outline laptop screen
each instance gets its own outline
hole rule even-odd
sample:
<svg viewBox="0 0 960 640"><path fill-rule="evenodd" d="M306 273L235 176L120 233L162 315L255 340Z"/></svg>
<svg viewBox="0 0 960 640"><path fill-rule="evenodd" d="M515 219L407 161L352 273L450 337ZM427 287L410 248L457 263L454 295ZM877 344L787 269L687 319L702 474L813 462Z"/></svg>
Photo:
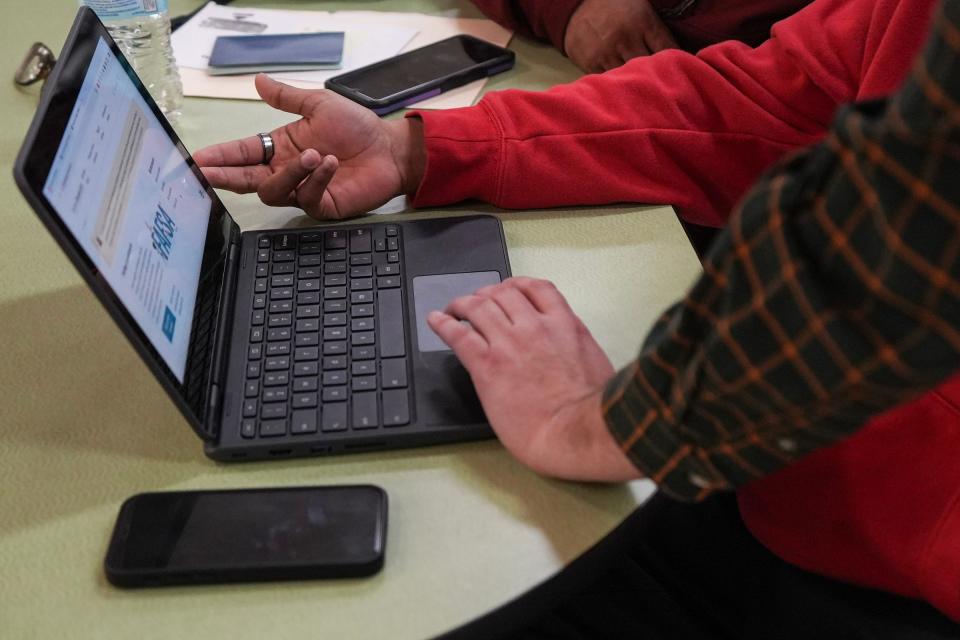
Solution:
<svg viewBox="0 0 960 640"><path fill-rule="evenodd" d="M192 324L212 200L103 37L99 38L42 190L43 194L180 383L185 379Z"/></svg>

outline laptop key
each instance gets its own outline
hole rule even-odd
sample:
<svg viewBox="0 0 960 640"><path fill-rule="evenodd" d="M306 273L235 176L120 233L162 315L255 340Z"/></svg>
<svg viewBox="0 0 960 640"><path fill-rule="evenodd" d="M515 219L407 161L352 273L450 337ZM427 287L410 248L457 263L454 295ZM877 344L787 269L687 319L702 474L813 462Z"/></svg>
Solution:
<svg viewBox="0 0 960 640"><path fill-rule="evenodd" d="M257 262L259 263L268 262L270 258L270 249L259 249L257 256Z"/></svg>
<svg viewBox="0 0 960 640"><path fill-rule="evenodd" d="M285 234L273 235L273 249L286 250L294 248L296 245L296 236L292 234L283 233Z"/></svg>
<svg viewBox="0 0 960 640"><path fill-rule="evenodd" d="M377 388L375 375L371 375L367 376L358 376L353 378L351 385L353 391L373 391Z"/></svg>
<svg viewBox="0 0 960 640"><path fill-rule="evenodd" d="M319 305L307 305L298 307L296 311L296 315L298 319L314 317L319 317L320 313L320 309Z"/></svg>
<svg viewBox="0 0 960 640"><path fill-rule="evenodd" d="M289 300L293 298L293 287L280 287L278 288L271 289L270 296L270 300Z"/></svg>
<svg viewBox="0 0 960 640"><path fill-rule="evenodd" d="M347 345L346 341L336 341L332 342L325 342L323 346L323 355L327 356L332 355L341 355L347 353Z"/></svg>
<svg viewBox="0 0 960 640"><path fill-rule="evenodd" d="M284 370L289 368L289 356L283 356L279 357L268 357L265 361L265 368L267 371Z"/></svg>
<svg viewBox="0 0 960 640"><path fill-rule="evenodd" d="M268 322L268 326L271 328L284 327L289 327L292 323L292 318L290 314L282 314L278 315L271 315Z"/></svg>
<svg viewBox="0 0 960 640"><path fill-rule="evenodd" d="M256 277L266 277L269 272L269 266L266 264L258 264L256 268Z"/></svg>
<svg viewBox="0 0 960 640"><path fill-rule="evenodd" d="M300 256L298 260L298 265L301 267L314 267L318 266L322 264L323 260L321 255L307 255L303 256ZM291 273L292 271L292 264L291 262Z"/></svg>
<svg viewBox="0 0 960 640"><path fill-rule="evenodd" d="M246 382L245 387L245 392L244 394L246 398L256 398L259 394L259 380L251 380Z"/></svg>
<svg viewBox="0 0 960 640"><path fill-rule="evenodd" d="M256 343L249 345L248 350L248 360L259 360L262 355L262 344Z"/></svg>
<svg viewBox="0 0 960 640"><path fill-rule="evenodd" d="M294 409L315 408L318 403L317 392L307 393L294 394L292 405Z"/></svg>
<svg viewBox="0 0 960 640"><path fill-rule="evenodd" d="M255 285L254 289L255 293L266 293L268 286L266 278L257 278L255 281Z"/></svg>
<svg viewBox="0 0 960 640"><path fill-rule="evenodd" d="M339 313L346 312L347 308L347 302L343 299L338 300L328 300L324 301L323 308L324 313Z"/></svg>
<svg viewBox="0 0 960 640"><path fill-rule="evenodd" d="M319 290L320 286L320 279L309 279L303 280L302 278L297 284L297 290L301 292L304 291L315 291Z"/></svg>
<svg viewBox="0 0 960 640"><path fill-rule="evenodd" d="M407 370L405 358L381 359L381 380L383 389L394 388L403 388L407 386Z"/></svg>
<svg viewBox="0 0 960 640"><path fill-rule="evenodd" d="M369 290L373 288L373 283L372 278L355 278L350 281L350 286L352 291Z"/></svg>
<svg viewBox="0 0 960 640"><path fill-rule="evenodd" d="M324 276L323 283L325 287L330 287L345 286L347 282L347 278L345 274L332 274Z"/></svg>
<svg viewBox="0 0 960 640"><path fill-rule="evenodd" d="M374 320L371 316L367 318L356 318L352 320L351 325L352 331L372 331L375 325Z"/></svg>
<svg viewBox="0 0 960 640"><path fill-rule="evenodd" d="M298 333L295 342L297 347L315 346L319 344L319 333Z"/></svg>
<svg viewBox="0 0 960 640"><path fill-rule="evenodd" d="M372 276L373 267L368 265L369 266L357 266L351 267L350 272L350 278L368 278Z"/></svg>
<svg viewBox="0 0 960 640"><path fill-rule="evenodd" d="M315 332L319 330L319 320L315 318L309 319L301 319L296 321L296 330L298 333L303 332Z"/></svg>
<svg viewBox="0 0 960 640"><path fill-rule="evenodd" d="M355 229L349 232L350 240L350 253L367 253L371 251L371 236L368 229Z"/></svg>
<svg viewBox="0 0 960 640"><path fill-rule="evenodd" d="M315 377L303 377L294 379L293 390L295 392L302 392L317 391L319 387L319 380Z"/></svg>
<svg viewBox="0 0 960 640"><path fill-rule="evenodd" d="M288 384L289 376L287 372L283 371L284 372L272 372L265 374L263 384L265 387L270 386L284 386Z"/></svg>
<svg viewBox="0 0 960 640"><path fill-rule="evenodd" d="M295 265L292 263L279 263L273 264L271 270L274 275L293 274L295 271Z"/></svg>
<svg viewBox="0 0 960 640"><path fill-rule="evenodd" d="M283 418L287 416L287 407L286 403L269 403L263 405L261 409L261 417L265 420Z"/></svg>
<svg viewBox="0 0 960 640"><path fill-rule="evenodd" d="M285 402L288 397L288 393L286 387L266 387L263 392L262 401L266 403L275 402Z"/></svg>
<svg viewBox="0 0 960 640"><path fill-rule="evenodd" d="M346 232L342 230L335 230L327 232L325 239L325 247L328 249L344 249L347 245L347 239Z"/></svg>
<svg viewBox="0 0 960 640"><path fill-rule="evenodd" d="M269 236L260 236L258 239L258 248L270 248L271 244Z"/></svg>
<svg viewBox="0 0 960 640"><path fill-rule="evenodd" d="M350 265L355 266L372 265L372 258L371 254L357 254L350 257Z"/></svg>
<svg viewBox="0 0 960 640"><path fill-rule="evenodd" d="M397 389L383 391L382 395L383 411L383 423L385 427L407 425L410 421L408 399L408 395L407 390Z"/></svg>
<svg viewBox="0 0 960 640"><path fill-rule="evenodd" d="M251 324L255 326L263 325L265 321L266 314L264 310L260 309L253 312L251 318Z"/></svg>
<svg viewBox="0 0 960 640"><path fill-rule="evenodd" d="M245 438L252 438L256 436L256 419L244 419L241 424L241 436Z"/></svg>
<svg viewBox="0 0 960 640"><path fill-rule="evenodd" d="M386 254L388 263L399 263L399 252L393 251L395 252L389 252Z"/></svg>
<svg viewBox="0 0 960 640"><path fill-rule="evenodd" d="M347 429L347 402L333 402L328 404L324 404L321 412L322 416L322 431L329 432L343 431Z"/></svg>
<svg viewBox="0 0 960 640"><path fill-rule="evenodd" d="M401 283L399 276L382 276L377 278L377 285L378 289L384 289L400 287Z"/></svg>
<svg viewBox="0 0 960 640"><path fill-rule="evenodd" d="M257 413L258 405L257 401L254 397L254 399L246 399L243 404L242 413L243 417L251 418L256 417Z"/></svg>
<svg viewBox="0 0 960 640"><path fill-rule="evenodd" d="M389 225L385 227L387 237L393 237L398 235L398 227L395 225Z"/></svg>
<svg viewBox="0 0 960 640"><path fill-rule="evenodd" d="M354 347L352 350L352 358L354 361L365 360L370 360L376 358L375 347L371 346L365 347Z"/></svg>
<svg viewBox="0 0 960 640"><path fill-rule="evenodd" d="M347 338L347 329L343 326L325 326L323 333L323 338L325 341L334 340L343 340Z"/></svg>
<svg viewBox="0 0 960 640"><path fill-rule="evenodd" d="M250 342L254 343L258 342L262 342L263 338L264 331L262 327L252 327L250 334Z"/></svg>
<svg viewBox="0 0 960 640"><path fill-rule="evenodd" d="M286 421L283 419L278 419L276 420L263 420L260 424L260 437L278 437L286 434Z"/></svg>
<svg viewBox="0 0 960 640"><path fill-rule="evenodd" d="M351 342L352 346L365 346L374 344L375 340L375 335L373 331L368 331L366 332L360 332L352 333L351 338Z"/></svg>
<svg viewBox="0 0 960 640"><path fill-rule="evenodd" d="M399 239L396 237L389 237L387 240L387 251L394 252L399 250Z"/></svg>
<svg viewBox="0 0 960 640"><path fill-rule="evenodd" d="M294 251L290 250L280 250L278 251L274 251L273 258L273 262L277 263L282 262L289 262L294 260L295 256Z"/></svg>
<svg viewBox="0 0 960 640"><path fill-rule="evenodd" d="M325 262L331 262L344 261L346 258L346 251L342 249L336 250L328 250L324 253L323 257Z"/></svg>
<svg viewBox="0 0 960 640"><path fill-rule="evenodd" d="M298 277L302 279L310 279L317 278L321 277L321 269L318 267L309 267L300 269L298 273Z"/></svg>
<svg viewBox="0 0 960 640"><path fill-rule="evenodd" d="M354 376L367 375L375 374L376 370L375 362L371 361L357 361L352 364L352 369L351 371Z"/></svg>
<svg viewBox="0 0 960 640"><path fill-rule="evenodd" d="M399 265L395 264L382 264L377 266L377 276L386 276L399 275Z"/></svg>
<svg viewBox="0 0 960 640"><path fill-rule="evenodd" d="M345 274L347 270L347 265L343 262L335 262L333 263L328 263L324 265L324 274Z"/></svg>
<svg viewBox="0 0 960 640"><path fill-rule="evenodd" d="M290 342L274 342L272 343L268 343L267 350L267 357L289 355L290 351Z"/></svg>
<svg viewBox="0 0 960 640"><path fill-rule="evenodd" d="M247 364L247 378L257 378L260 376L261 368L261 361L254 361Z"/></svg>
<svg viewBox="0 0 960 640"><path fill-rule="evenodd" d="M401 297L401 291L397 289L389 289L378 292L378 322L380 337L380 355L384 358L405 356L403 316Z"/></svg>
<svg viewBox="0 0 960 640"><path fill-rule="evenodd" d="M324 327L342 326L346 325L347 319L346 314L325 314L323 319Z"/></svg>
<svg viewBox="0 0 960 640"><path fill-rule="evenodd" d="M374 293L371 291L355 291L351 293L351 303L355 305L372 303L374 298L373 297Z"/></svg>
<svg viewBox="0 0 960 640"><path fill-rule="evenodd" d="M319 370L317 362L305 361L307 362L297 362L294 366L294 376L317 376Z"/></svg>
<svg viewBox="0 0 960 640"><path fill-rule="evenodd" d="M285 328L271 329L269 330L267 336L268 341L272 342L276 341L289 340L291 336L291 331L289 327L283 327Z"/></svg>
<svg viewBox="0 0 960 640"><path fill-rule="evenodd" d="M328 287L324 288L323 292L323 296L325 300L341 299L346 297L346 287Z"/></svg>
<svg viewBox="0 0 960 640"><path fill-rule="evenodd" d="M347 381L347 375L345 370L335 370L333 371L324 371L323 376L323 384L325 387L330 386L345 385Z"/></svg>
<svg viewBox="0 0 960 640"><path fill-rule="evenodd" d="M352 394L352 425L354 429L364 429L375 428L378 426L377 405L377 392L363 392Z"/></svg>
<svg viewBox="0 0 960 640"><path fill-rule="evenodd" d="M318 347L303 347L295 349L295 361L314 361L319 359L319 351Z"/></svg>
<svg viewBox="0 0 960 640"><path fill-rule="evenodd" d="M271 279L271 286L276 287L288 287L294 284L294 275L274 275Z"/></svg>
<svg viewBox="0 0 960 640"><path fill-rule="evenodd" d="M347 360L346 356L329 356L323 358L323 371L345 369L347 365Z"/></svg>
<svg viewBox="0 0 960 640"><path fill-rule="evenodd" d="M293 304L291 300L283 300L281 301L271 302L269 308L270 313L288 313L292 311Z"/></svg>
<svg viewBox="0 0 960 640"><path fill-rule="evenodd" d="M342 401L347 399L348 395L346 386L333 386L331 387L325 387L322 392L322 399L324 403Z"/></svg>
<svg viewBox="0 0 960 640"><path fill-rule="evenodd" d="M254 295L253 300L253 309L264 309L266 306L267 297L265 293L263 294L258 294Z"/></svg>
<svg viewBox="0 0 960 640"><path fill-rule="evenodd" d="M386 251L386 239L382 238L375 239L374 248L376 252L382 252Z"/></svg>
<svg viewBox="0 0 960 640"><path fill-rule="evenodd" d="M291 434L305 434L317 432L317 411L314 409L308 409L306 410L296 410L292 413L291 424Z"/></svg>
<svg viewBox="0 0 960 640"><path fill-rule="evenodd" d="M319 291L312 291L310 292L302 292L297 295L297 305L314 305L319 304L321 299Z"/></svg>
<svg viewBox="0 0 960 640"><path fill-rule="evenodd" d="M299 251L299 255L306 255L321 254L323 251L323 247L321 243L308 243L306 244L301 244Z"/></svg>
<svg viewBox="0 0 960 640"><path fill-rule="evenodd" d="M374 304L361 304L359 305L353 305L351 308L351 315L353 318L368 317L372 317L374 314Z"/></svg>

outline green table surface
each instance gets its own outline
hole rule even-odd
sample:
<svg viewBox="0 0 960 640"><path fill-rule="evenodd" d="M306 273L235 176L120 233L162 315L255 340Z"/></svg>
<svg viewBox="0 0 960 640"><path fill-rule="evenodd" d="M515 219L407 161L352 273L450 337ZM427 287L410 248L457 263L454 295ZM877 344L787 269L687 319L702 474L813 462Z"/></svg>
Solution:
<svg viewBox="0 0 960 640"><path fill-rule="evenodd" d="M649 481L601 487L541 478L518 464L494 441L335 457L227 465L206 460L196 437L22 199L11 178L12 162L37 104L39 88L17 89L9 79L29 44L40 39L58 53L76 10L72 0L31 0L0 20L0 48L7 81L0 85L4 126L0 127L0 200L3 204L0 238L0 387L4 393L0 415L0 638L422 638L453 628L508 601L546 579L596 543L653 491ZM126 496L143 491L348 483L377 483L389 493L391 511L384 571L371 579L121 591L107 584L101 566L116 511ZM670 207L614 206L501 213L514 273L554 280L618 367L632 359L647 329L699 272L699 265ZM291 118L260 103L190 98L176 127L189 148L272 128ZM577 78L577 69L551 48L515 38L516 69L491 80L489 89L516 88L540 89ZM473 6L456 0L387 1L262 3L257 6L280 8L399 10L479 17ZM296 210L265 210L254 196L221 195L243 229L315 225ZM409 213L400 199L382 210L399 218L495 210L482 205ZM171 0L171 14L184 13L197 6L189 0Z"/></svg>

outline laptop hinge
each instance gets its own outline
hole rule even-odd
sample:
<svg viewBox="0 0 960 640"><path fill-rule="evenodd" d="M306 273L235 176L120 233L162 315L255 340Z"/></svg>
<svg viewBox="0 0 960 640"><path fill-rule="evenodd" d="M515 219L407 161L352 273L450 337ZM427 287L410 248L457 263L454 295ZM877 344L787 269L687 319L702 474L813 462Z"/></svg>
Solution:
<svg viewBox="0 0 960 640"><path fill-rule="evenodd" d="M220 298L219 311L214 336L210 382L205 420L205 432L209 440L215 440L219 432L221 420L221 411L229 351L229 344L236 292L236 282L241 265L239 239L239 230L235 228L236 233L231 234L230 245L226 258L223 285Z"/></svg>

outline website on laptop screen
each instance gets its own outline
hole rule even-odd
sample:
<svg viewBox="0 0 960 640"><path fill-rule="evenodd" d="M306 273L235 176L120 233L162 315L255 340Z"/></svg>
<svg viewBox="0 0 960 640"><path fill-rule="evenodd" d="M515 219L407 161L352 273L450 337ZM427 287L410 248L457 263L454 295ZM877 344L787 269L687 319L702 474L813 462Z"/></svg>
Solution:
<svg viewBox="0 0 960 640"><path fill-rule="evenodd" d="M42 191L178 380L183 383L211 200L103 38L97 46Z"/></svg>

